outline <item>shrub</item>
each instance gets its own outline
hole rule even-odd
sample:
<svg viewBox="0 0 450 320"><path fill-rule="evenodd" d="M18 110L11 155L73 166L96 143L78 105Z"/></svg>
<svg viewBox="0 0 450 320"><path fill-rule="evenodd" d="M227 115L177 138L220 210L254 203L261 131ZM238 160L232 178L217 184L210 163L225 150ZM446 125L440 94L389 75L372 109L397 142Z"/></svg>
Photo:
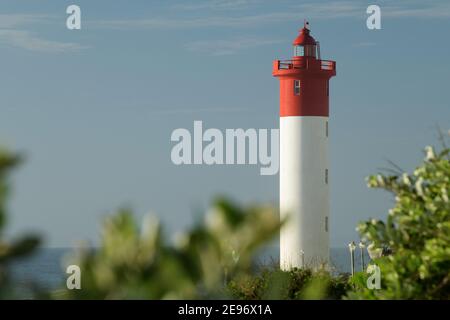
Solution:
<svg viewBox="0 0 450 320"><path fill-rule="evenodd" d="M314 271L310 269L295 269L288 271L283 271L276 267L264 267L259 273L236 279L235 279L228 284L228 289L232 297L236 299L250 300L269 299L286 299L290 300L305 299L341 299L350 288L347 275L332 276L328 271L322 270Z"/></svg>
<svg viewBox="0 0 450 320"><path fill-rule="evenodd" d="M395 198L395 205L389 212L386 222L374 219L360 224L358 230L362 237L373 243L378 248L389 247L393 254L377 259L373 262L381 268L381 290L370 290L366 288L365 276L358 276L356 283L357 290L348 294L348 298L377 299L450 299L450 174L449 149L447 148L436 154L433 148L427 147L425 160L412 174L384 175L369 176L368 183L369 187L383 189L393 194Z"/></svg>
<svg viewBox="0 0 450 320"><path fill-rule="evenodd" d="M6 224L6 202L10 189L8 178L8 176L12 169L18 165L20 161L20 157L18 155L14 155L0 148L0 298L12 298L16 297L15 289L10 280L9 266L13 262L18 259L33 253L40 241L38 236L33 235L29 235L19 238L12 242L8 241L4 239L4 231Z"/></svg>
<svg viewBox="0 0 450 320"><path fill-rule="evenodd" d="M251 273L252 261L256 250L278 233L280 225L278 215L268 207L256 207L243 210L224 200L218 200L205 217L205 221L180 237L177 244L171 245L164 238L161 227L154 218L146 218L140 229L129 211L123 210L106 221L103 228L101 248L97 249L83 250L73 257L72 262L80 267L82 271L81 290L65 291L62 297L80 299L178 299L221 298L227 296L223 285L230 279Z"/></svg>

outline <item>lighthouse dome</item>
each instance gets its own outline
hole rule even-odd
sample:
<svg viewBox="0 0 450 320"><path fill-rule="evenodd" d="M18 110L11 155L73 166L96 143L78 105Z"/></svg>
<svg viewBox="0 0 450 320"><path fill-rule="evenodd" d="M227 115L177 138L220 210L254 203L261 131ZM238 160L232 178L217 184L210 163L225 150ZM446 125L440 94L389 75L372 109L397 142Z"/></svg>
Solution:
<svg viewBox="0 0 450 320"><path fill-rule="evenodd" d="M299 34L293 43L294 49L294 57L310 57L315 58L319 55L317 51L318 47L318 43L310 34L310 30L308 29L309 23L305 21L305 26L301 29Z"/></svg>
<svg viewBox="0 0 450 320"><path fill-rule="evenodd" d="M295 46L316 45L316 43L315 39L310 35L310 31L306 26L300 30L300 33L294 41L293 44Z"/></svg>

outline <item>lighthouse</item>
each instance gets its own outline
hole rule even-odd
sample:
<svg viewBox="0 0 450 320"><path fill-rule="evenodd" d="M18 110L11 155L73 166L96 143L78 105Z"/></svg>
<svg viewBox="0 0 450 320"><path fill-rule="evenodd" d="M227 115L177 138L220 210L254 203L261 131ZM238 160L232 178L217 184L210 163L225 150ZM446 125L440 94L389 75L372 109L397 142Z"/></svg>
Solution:
<svg viewBox="0 0 450 320"><path fill-rule="evenodd" d="M320 54L320 44L310 34L308 23L306 23L293 43L294 55L291 60L274 60L273 65L273 75L279 79L280 83L280 213L281 219L287 219L280 233L280 267L284 270L289 270L295 267L316 267L329 262L329 175L328 152L329 128L329 79L336 75L336 61L322 60Z"/></svg>

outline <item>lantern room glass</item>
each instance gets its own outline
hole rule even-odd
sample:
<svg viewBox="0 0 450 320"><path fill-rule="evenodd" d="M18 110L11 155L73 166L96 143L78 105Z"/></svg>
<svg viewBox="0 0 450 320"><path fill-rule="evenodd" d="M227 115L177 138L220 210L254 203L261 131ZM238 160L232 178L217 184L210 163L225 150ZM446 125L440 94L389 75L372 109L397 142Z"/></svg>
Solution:
<svg viewBox="0 0 450 320"><path fill-rule="evenodd" d="M304 56L304 47L302 46L294 46L294 56Z"/></svg>
<svg viewBox="0 0 450 320"><path fill-rule="evenodd" d="M317 57L316 53L317 49L316 50L316 45L307 45L303 46L301 45L298 45L294 46L294 56L299 57L305 56L306 57L312 57L316 58Z"/></svg>

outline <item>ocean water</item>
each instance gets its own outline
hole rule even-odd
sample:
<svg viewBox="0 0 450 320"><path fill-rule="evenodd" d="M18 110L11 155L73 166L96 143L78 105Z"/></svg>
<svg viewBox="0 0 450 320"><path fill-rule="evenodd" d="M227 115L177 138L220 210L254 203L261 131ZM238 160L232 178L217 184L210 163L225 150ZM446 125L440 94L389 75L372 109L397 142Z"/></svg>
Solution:
<svg viewBox="0 0 450 320"><path fill-rule="evenodd" d="M15 262L12 266L12 276L17 291L27 294L31 285L36 286L47 291L56 289L65 286L67 262L64 262L66 256L73 252L73 249L67 248L46 248L39 251L31 257L22 259ZM350 255L347 248L332 248L330 252L331 264L337 272L344 272L349 273L351 269ZM274 261L278 261L278 247L271 247L264 250L261 255L260 263L269 263ZM355 253L355 265L357 271L361 270L360 255L358 248ZM365 259L368 260L368 256L365 252Z"/></svg>
<svg viewBox="0 0 450 320"><path fill-rule="evenodd" d="M65 255L71 252L73 249L63 248L44 248L46 249L41 249L31 256L17 260L11 265L11 275L16 291L20 294L27 296L31 287L35 287L47 291L59 288L65 283L65 271L66 267L63 262Z"/></svg>

